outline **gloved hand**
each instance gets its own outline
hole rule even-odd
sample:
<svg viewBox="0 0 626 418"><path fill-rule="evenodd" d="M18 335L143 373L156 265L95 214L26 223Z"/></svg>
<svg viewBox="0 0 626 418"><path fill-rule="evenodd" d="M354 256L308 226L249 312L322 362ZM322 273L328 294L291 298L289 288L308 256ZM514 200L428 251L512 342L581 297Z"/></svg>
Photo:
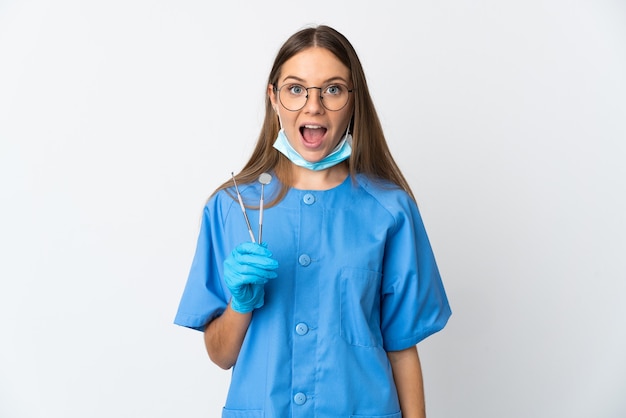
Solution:
<svg viewBox="0 0 626 418"><path fill-rule="evenodd" d="M278 267L278 262L272 258L271 252L266 248L266 244L258 245L260 244L249 242L244 242L235 248L229 256L224 262L224 280L232 295L231 304L231 308L236 311L242 313L250 312L254 309L259 308L264 305L264 285L270 279L277 277L277 273L275 271Z"/></svg>

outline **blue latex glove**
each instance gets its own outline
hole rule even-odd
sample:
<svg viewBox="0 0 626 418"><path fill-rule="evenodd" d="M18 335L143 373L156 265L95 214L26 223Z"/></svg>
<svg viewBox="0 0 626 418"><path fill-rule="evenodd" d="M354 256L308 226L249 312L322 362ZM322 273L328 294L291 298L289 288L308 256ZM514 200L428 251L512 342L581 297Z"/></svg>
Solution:
<svg viewBox="0 0 626 418"><path fill-rule="evenodd" d="M245 242L236 247L224 262L224 280L232 295L231 304L231 308L236 311L242 313L247 313L264 305L264 285L270 279L277 277L277 273L275 271L278 267L278 262L272 258L271 252L266 248L265 244L261 245L250 242Z"/></svg>

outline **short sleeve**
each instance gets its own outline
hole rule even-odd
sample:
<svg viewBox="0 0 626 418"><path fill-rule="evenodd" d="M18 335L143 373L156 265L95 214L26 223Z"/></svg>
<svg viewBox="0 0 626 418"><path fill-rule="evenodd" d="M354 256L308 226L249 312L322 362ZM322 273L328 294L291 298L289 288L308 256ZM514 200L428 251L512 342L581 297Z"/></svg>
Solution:
<svg viewBox="0 0 626 418"><path fill-rule="evenodd" d="M181 326L203 331L207 323L223 312L226 308L228 300L221 280L224 255L222 251L223 245L218 245L224 235L224 229L222 219L222 211L217 197L213 196L204 209L202 220L195 253L188 277L175 318L174 323Z"/></svg>
<svg viewBox="0 0 626 418"><path fill-rule="evenodd" d="M431 335L443 329L451 315L451 310L430 243L418 209L413 200L408 198L404 200L399 200L399 210L395 211L396 225L388 238L383 268L381 323L384 349L388 351L395 351L409 348Z"/></svg>

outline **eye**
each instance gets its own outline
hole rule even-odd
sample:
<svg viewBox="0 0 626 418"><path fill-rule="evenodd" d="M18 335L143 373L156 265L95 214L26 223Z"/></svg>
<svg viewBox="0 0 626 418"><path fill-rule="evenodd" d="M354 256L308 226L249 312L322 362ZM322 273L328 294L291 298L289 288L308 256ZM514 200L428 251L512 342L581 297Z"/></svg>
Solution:
<svg viewBox="0 0 626 418"><path fill-rule="evenodd" d="M344 87L340 85L329 85L324 90L326 94L331 95L341 95L344 91Z"/></svg>
<svg viewBox="0 0 626 418"><path fill-rule="evenodd" d="M296 95L301 95L306 94L306 89L301 85L296 84L288 86L288 90L291 94Z"/></svg>

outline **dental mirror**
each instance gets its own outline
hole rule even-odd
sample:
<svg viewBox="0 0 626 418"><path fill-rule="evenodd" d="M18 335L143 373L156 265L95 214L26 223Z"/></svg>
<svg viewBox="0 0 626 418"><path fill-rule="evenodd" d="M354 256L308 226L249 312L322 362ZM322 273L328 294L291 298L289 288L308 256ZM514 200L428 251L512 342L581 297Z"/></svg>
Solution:
<svg viewBox="0 0 626 418"><path fill-rule="evenodd" d="M259 176L258 180L261 185L261 194L259 208L259 226L258 243L261 244L262 242L262 230L263 218L264 196L264 186L270 183L272 179L271 175L267 173L263 173Z"/></svg>

